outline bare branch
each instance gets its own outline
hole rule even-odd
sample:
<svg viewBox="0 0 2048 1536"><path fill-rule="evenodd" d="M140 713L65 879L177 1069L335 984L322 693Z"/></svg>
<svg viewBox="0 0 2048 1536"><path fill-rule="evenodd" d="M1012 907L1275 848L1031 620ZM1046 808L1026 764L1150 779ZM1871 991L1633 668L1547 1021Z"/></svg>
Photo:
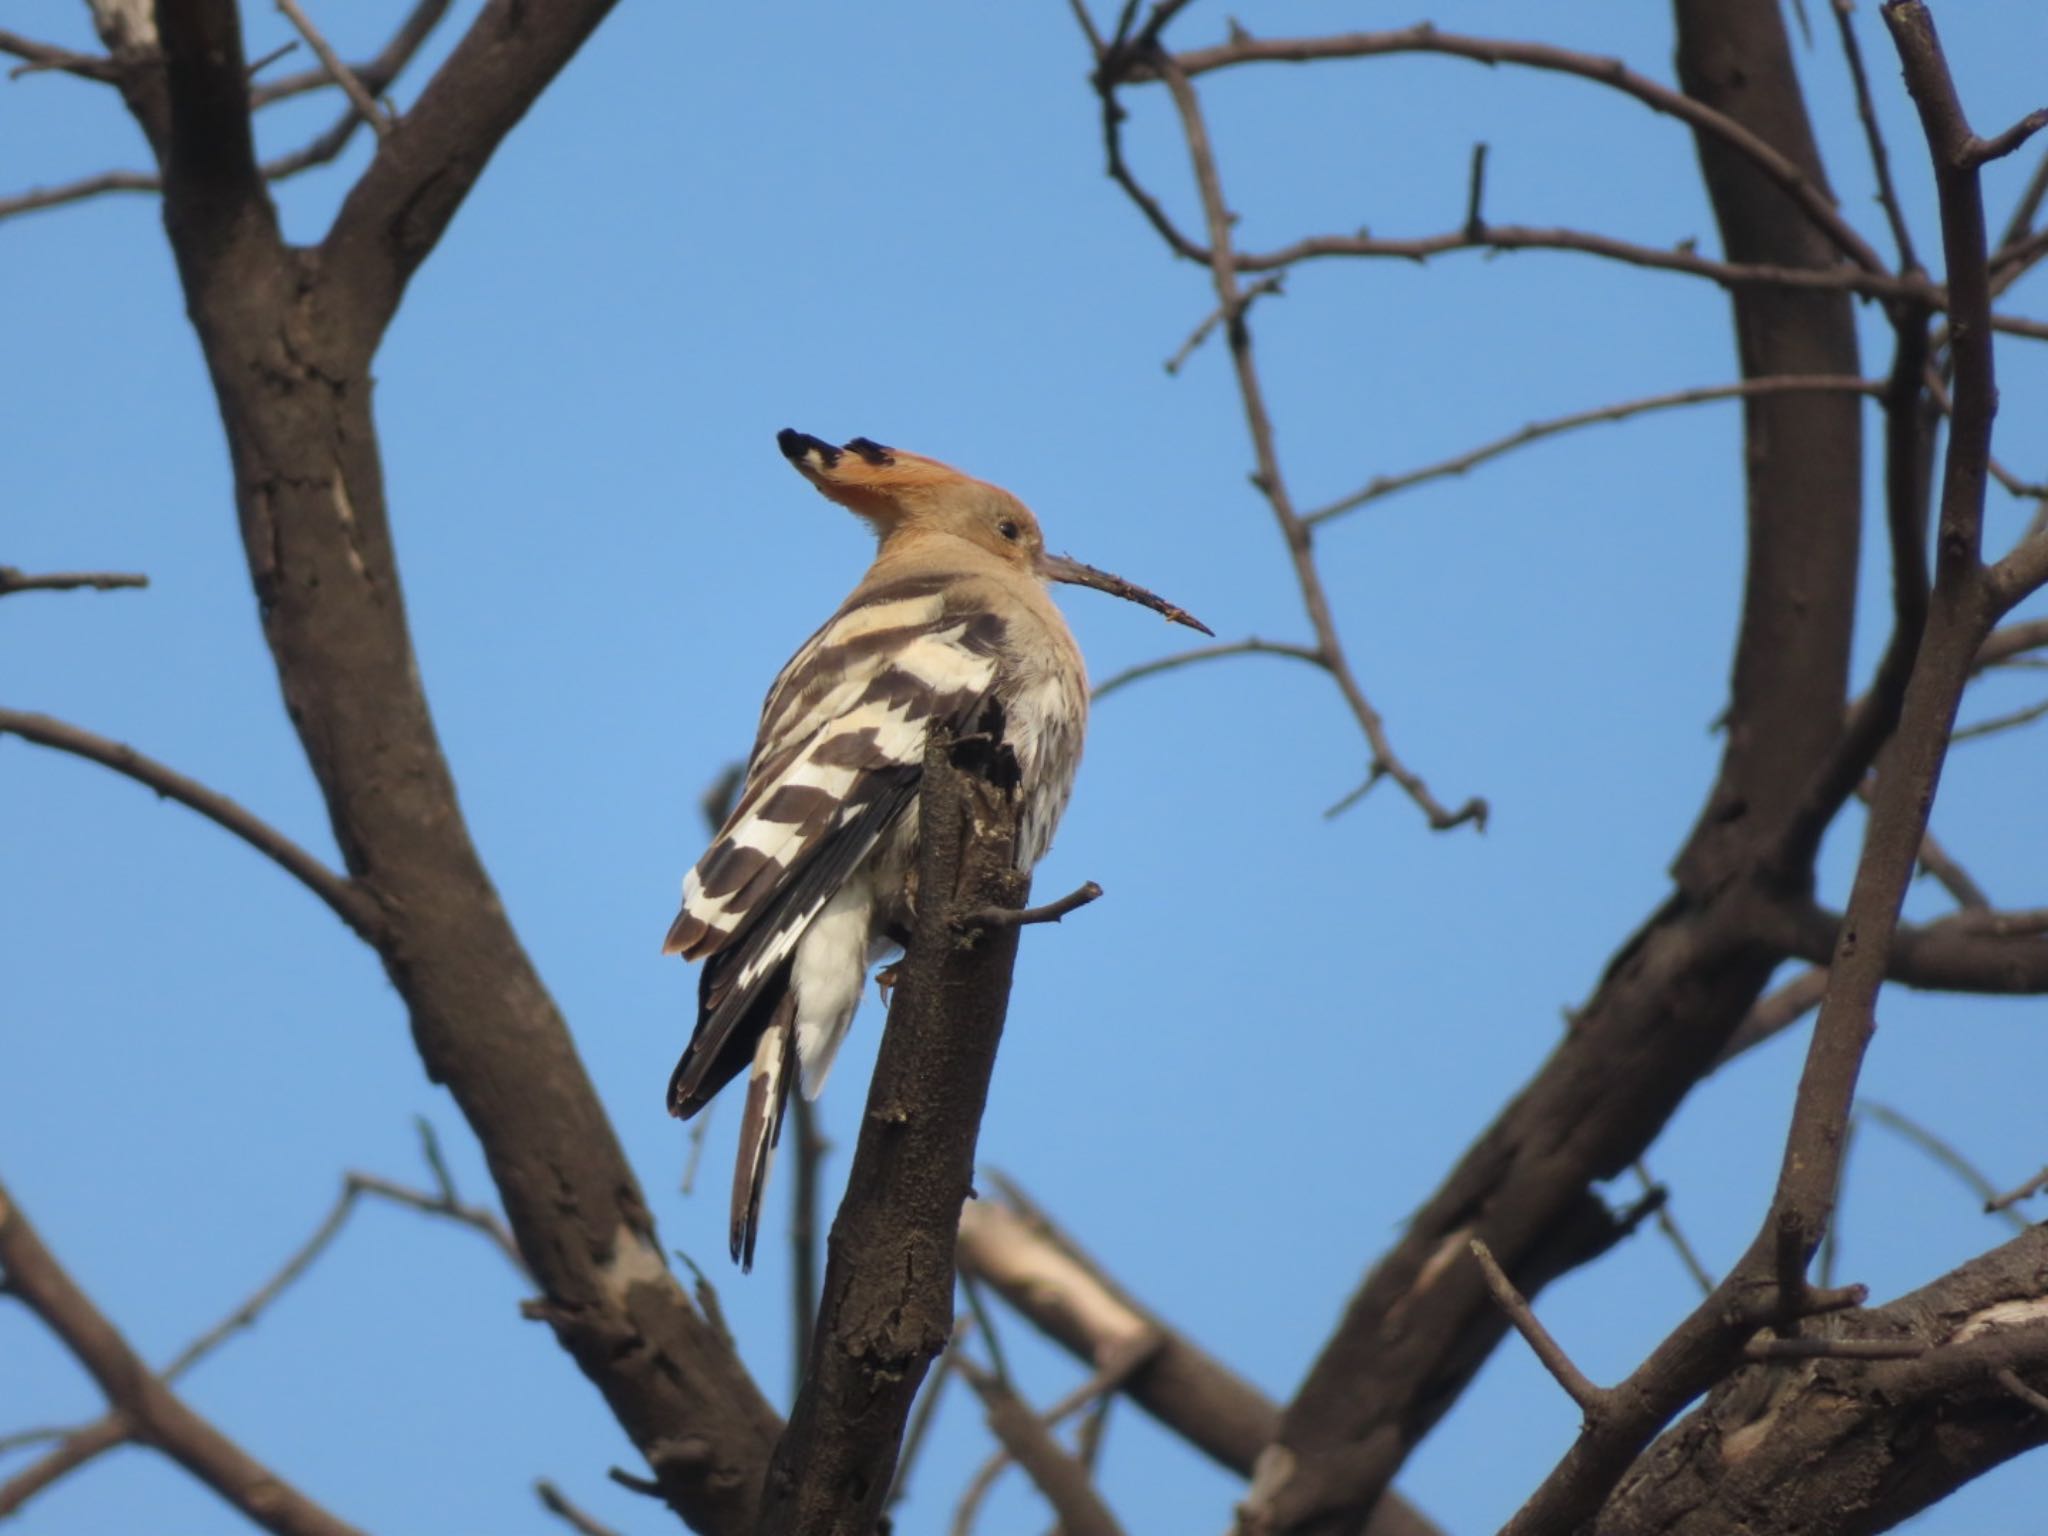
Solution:
<svg viewBox="0 0 2048 1536"><path fill-rule="evenodd" d="M2030 1224L1998 1203L1999 1197L1997 1186L1949 1142L1899 1110L1866 1098L1859 1101L1859 1112L1916 1146L1963 1183L1989 1213L2002 1214L2016 1231L2024 1231Z"/></svg>
<svg viewBox="0 0 2048 1536"><path fill-rule="evenodd" d="M1841 253L1869 273L1883 272L1885 264L1839 213L1829 196L1791 159L1742 124L1691 97L1632 71L1621 61L1540 43L1459 35L1421 24L1397 30L1299 39L1236 39L1223 45L1184 52L1167 62L1160 56L1134 58L1127 67L1127 79L1168 78L1172 69L1191 79L1210 71L1264 62L1297 63L1320 59L1351 59L1421 52L1462 58L1489 65L1510 64L1574 75L1612 88L1727 144L1777 183L1813 225L1827 235Z"/></svg>
<svg viewBox="0 0 2048 1536"><path fill-rule="evenodd" d="M1641 414L1679 406L1784 393L1855 393L1878 397L1885 390L1882 382L1854 377L1771 375L1715 386L1693 388L1649 396L1535 422L1458 455L1398 474L1377 476L1359 490L1303 515L1304 523L1313 526L1419 484L1459 475L1527 444L1593 424L1622 421Z"/></svg>
<svg viewBox="0 0 2048 1536"><path fill-rule="evenodd" d="M542 1478L534 1482L534 1490L543 1507L563 1521L580 1536L618 1536L614 1530L598 1521L571 1502L552 1481Z"/></svg>
<svg viewBox="0 0 2048 1536"><path fill-rule="evenodd" d="M2005 130L1989 139L1972 138L1962 150L1963 159L1968 166L1979 167L2012 153L2048 123L2048 107L2031 112Z"/></svg>
<svg viewBox="0 0 2048 1536"><path fill-rule="evenodd" d="M339 57L296 0L276 0L277 9L288 18L320 60L325 70L341 88L360 117L370 125L380 138L389 134L392 126L363 84Z"/></svg>
<svg viewBox="0 0 2048 1536"><path fill-rule="evenodd" d="M1066 1536L1121 1536L1121 1529L1095 1489L1087 1469L1060 1446L1039 1418L1002 1382L963 1359L959 1369L983 1401L989 1427L1050 1503Z"/></svg>
<svg viewBox="0 0 2048 1536"><path fill-rule="evenodd" d="M382 928L382 913L365 891L238 804L129 747L45 715L0 708L0 736L10 734L42 746L92 760L198 812L252 847L304 884L360 936L375 945Z"/></svg>
<svg viewBox="0 0 2048 1536"><path fill-rule="evenodd" d="M523 1275L525 1266L501 1220L491 1211L460 1202L427 1121L417 1121L426 1159L439 1187L433 1194L421 1192L374 1175L352 1172L345 1176L340 1194L310 1235L269 1278L224 1317L185 1346L160 1372L164 1384L174 1383L231 1337L254 1326L264 1312L286 1292L339 1237L362 1197L371 1196L427 1214L445 1217L483 1233ZM59 1478L103 1453L136 1437L127 1415L117 1408L99 1420L59 1433L63 1442L45 1458L0 1487L0 1520L5 1518Z"/></svg>
<svg viewBox="0 0 2048 1536"><path fill-rule="evenodd" d="M1219 325L1246 312L1260 296L1282 294L1286 273L1279 270L1246 287L1234 308L1220 306L1199 322L1180 347L1163 365L1166 374L1175 375Z"/></svg>
<svg viewBox="0 0 2048 1536"><path fill-rule="evenodd" d="M345 67L370 97L377 97L387 92L449 9L450 0L418 0L375 58ZM339 78L323 64L253 89L250 103L256 110L285 99L338 83Z"/></svg>
<svg viewBox="0 0 2048 1536"><path fill-rule="evenodd" d="M1987 1201L1985 1208L1987 1213L2005 1210L2048 1188L2048 1167L2022 1184Z"/></svg>
<svg viewBox="0 0 2048 1536"><path fill-rule="evenodd" d="M1832 0L1841 46L1851 77L1857 108L1878 189L1878 198L1891 229L1902 271L1912 273L1921 270L1891 175L1889 158L1874 107L1863 57L1855 34L1853 0Z"/></svg>
<svg viewBox="0 0 2048 1536"><path fill-rule="evenodd" d="M111 171L51 187L34 189L0 199L0 219L84 200L110 192L153 192L160 189L160 180L152 174L132 171Z"/></svg>
<svg viewBox="0 0 2048 1536"><path fill-rule="evenodd" d="M1208 660L1240 655L1278 655L1305 661L1321 667L1326 666L1323 655L1314 647L1250 637L1245 640L1192 648L1125 668L1095 686L1091 698L1098 701L1140 679Z"/></svg>
<svg viewBox="0 0 2048 1536"><path fill-rule="evenodd" d="M506 135L610 11L616 0L570 0L537 9L519 0L489 0L407 113L405 135L384 140L375 159L348 195L322 247L340 301L353 320L379 336L393 314L410 276L434 247Z"/></svg>
<svg viewBox="0 0 2048 1536"><path fill-rule="evenodd" d="M1673 1248L1687 1272L1703 1295L1711 1294L1716 1282L1677 1223L1667 1194L1652 1213L1657 1228ZM1631 1165L1646 1199L1659 1189L1643 1159L1639 1158Z"/></svg>
<svg viewBox="0 0 2048 1536"><path fill-rule="evenodd" d="M150 582L146 575L117 573L54 573L30 574L12 566L0 566L0 596L31 590L67 590L90 589L102 591L131 588L146 588Z"/></svg>
<svg viewBox="0 0 2048 1536"><path fill-rule="evenodd" d="M1103 893L1102 887L1094 881L1088 881L1065 896L1051 903L1025 909L987 908L963 914L953 920L955 930L1013 928L1030 925L1058 923L1068 914L1099 899Z"/></svg>
<svg viewBox="0 0 2048 1536"><path fill-rule="evenodd" d="M958 1226L1006 1009L1017 944L1016 928L993 928L968 939L952 927L961 911L1023 906L1029 879L1015 870L1016 798L1002 787L1008 750L982 736L957 744L935 730L927 750L919 802L918 911L901 978L890 1009L842 1204L834 1223L809 1367L765 1480L760 1536L869 1536L887 1496L910 1410L929 1365L950 1340Z"/></svg>
<svg viewBox="0 0 2048 1536"><path fill-rule="evenodd" d="M1986 718L1958 728L1951 735L1952 744L1987 737L2027 725L2048 715L2048 698L2034 704Z"/></svg>
<svg viewBox="0 0 2048 1536"><path fill-rule="evenodd" d="M133 1427L133 1434L163 1452L261 1528L281 1536L361 1536L357 1530L314 1503L192 1411L159 1377L155 1376L46 1249L19 1206L0 1185L0 1266L7 1292L26 1304L93 1376L110 1403Z"/></svg>
<svg viewBox="0 0 2048 1536"><path fill-rule="evenodd" d="M1484 800L1474 797L1453 811L1437 800L1424 780L1395 755L1380 716L1364 694L1343 651L1312 550L1309 531L1296 512L1282 474L1270 418L1253 356L1250 330L1243 312L1243 292L1231 254L1231 217L1224 200L1215 160L1194 88L1170 56L1158 53L1148 62L1166 82L1181 123L1207 220L1211 254L1209 265L1220 308L1229 317L1226 330L1234 370L1257 465L1254 482L1267 501L1286 544L1309 619L1317 637L1317 650L1368 740L1373 774L1394 780L1426 816L1433 830L1448 830L1471 821L1483 831L1487 810ZM1113 123L1116 108L1105 83L1106 112Z"/></svg>
<svg viewBox="0 0 2048 1536"><path fill-rule="evenodd" d="M1802 971L1753 1005L1723 1048L1715 1064L1720 1066L1789 1028L1819 1006L1827 988L1828 972L1826 965L1820 963Z"/></svg>
<svg viewBox="0 0 2048 1536"><path fill-rule="evenodd" d="M1548 1371L1590 1421L1599 1418L1608 1409L1608 1393L1585 1376L1535 1316L1532 1308L1515 1288L1484 1242L1474 1238L1467 1246L1478 1263L1493 1298Z"/></svg>
<svg viewBox="0 0 2048 1536"><path fill-rule="evenodd" d="M9 79L18 79L30 73L57 71L103 83L110 83L118 79L118 66L108 57L83 54L32 39L8 30L0 30L0 52L27 61L9 72Z"/></svg>

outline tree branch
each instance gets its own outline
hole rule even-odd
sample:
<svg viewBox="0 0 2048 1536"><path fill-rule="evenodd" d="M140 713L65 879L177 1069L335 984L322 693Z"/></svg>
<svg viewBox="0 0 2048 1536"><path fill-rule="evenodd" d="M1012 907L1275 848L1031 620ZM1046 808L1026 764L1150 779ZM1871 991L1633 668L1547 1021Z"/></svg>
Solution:
<svg viewBox="0 0 2048 1536"><path fill-rule="evenodd" d="M889 1014L844 1197L833 1226L822 1298L806 1379L772 1459L765 1493L760 1536L869 1536L887 1496L910 1408L928 1368L951 1336L954 1257L962 1206L971 1194L973 1155L1007 1005L1018 936L1015 926L956 933L955 918L987 907L1022 907L1029 881L1015 869L1015 762L999 743L995 745L971 740L957 747L940 731L930 736L919 800L918 908L916 926Z"/></svg>
<svg viewBox="0 0 2048 1536"><path fill-rule="evenodd" d="M0 596L31 590L67 590L90 589L102 591L129 588L146 588L150 582L146 575L102 572L84 573L48 573L30 574L12 566L0 566Z"/></svg>
<svg viewBox="0 0 2048 1536"><path fill-rule="evenodd" d="M1121 1528L1095 1488L1087 1468L1064 1450L1036 1414L1000 1380L963 1360L960 1370L982 1401L990 1430L1052 1506L1063 1536L1121 1536Z"/></svg>
<svg viewBox="0 0 2048 1536"><path fill-rule="evenodd" d="M1851 393L1882 397L1885 385L1858 377L1770 375L1717 386L1698 387L1649 396L1538 421L1465 452L1410 471L1375 477L1360 489L1303 515L1304 523L1313 526L1422 483L1463 474L1480 465L1530 443L1590 425L1625 420L1633 416L1684 405L1785 393Z"/></svg>
<svg viewBox="0 0 2048 1536"><path fill-rule="evenodd" d="M5 1187L0 1185L0 1268L6 1292L26 1304L90 1373L134 1435L170 1457L258 1526L279 1536L362 1536L356 1529L329 1513L253 1458L197 1414L148 1368L51 1255Z"/></svg>
<svg viewBox="0 0 2048 1536"><path fill-rule="evenodd" d="M1822 186L1796 161L1742 123L1697 99L1631 71L1623 62L1541 43L1458 35L1425 23L1397 30L1297 39L1258 39L1242 36L1220 46L1187 51L1174 57L1171 67L1190 79L1213 71L1262 62L1291 63L1425 53L1456 57L1494 66L1509 64L1573 75L1614 89L1729 146L1777 184L1814 227L1824 233L1841 253L1867 272L1884 272L1884 263L1842 216ZM1126 79L1171 78L1159 56L1136 55L1126 63Z"/></svg>
<svg viewBox="0 0 2048 1536"><path fill-rule="evenodd" d="M375 946L383 929L383 916L373 898L357 883L334 872L326 864L238 804L129 747L45 715L0 708L0 736L11 734L24 740L94 761L190 808L231 833L300 881L363 939Z"/></svg>
<svg viewBox="0 0 2048 1536"><path fill-rule="evenodd" d="M429 1194L374 1175L352 1172L345 1176L340 1194L309 1237L259 1287L221 1319L178 1352L159 1374L166 1385L174 1383L229 1339L252 1326L285 1293L339 1237L362 1197L370 1196L471 1227L486 1236L523 1275L524 1264L501 1220L492 1211L460 1202L428 1121L416 1121L425 1157L436 1179L436 1190ZM41 1460L0 1486L0 1519L6 1519L46 1487L105 1452L135 1439L135 1431L126 1413L117 1407L97 1421L58 1434L62 1442Z"/></svg>
<svg viewBox="0 0 2048 1536"><path fill-rule="evenodd" d="M375 57L355 65L345 66L369 96L376 97L387 92L449 9L450 0L419 0ZM319 67L302 71L252 89L251 106L258 110L276 102L338 83L337 78L324 63Z"/></svg>
<svg viewBox="0 0 2048 1536"><path fill-rule="evenodd" d="M404 135L390 137L347 197L322 247L323 259L334 271L338 293L360 335L381 337L412 274L434 247L504 138L610 11L616 0L569 0L538 8L516 0L490 0L406 114Z"/></svg>
<svg viewBox="0 0 2048 1536"><path fill-rule="evenodd" d="M1453 811L1438 801L1424 780L1395 755L1380 715L1363 693L1339 640L1307 528L1295 510L1281 470L1271 421L1254 359L1243 294L1231 253L1231 216L1225 203L1215 159L1195 91L1170 55L1155 52L1146 63L1164 78L1178 114L1208 224L1212 281L1222 313L1234 371L1257 464L1254 483L1266 499L1285 542L1308 617L1317 639L1316 649L1367 739L1371 754L1369 782L1388 777L1423 811L1433 830L1449 830L1471 821L1483 831L1487 810L1485 801L1475 796Z"/></svg>
<svg viewBox="0 0 2048 1536"><path fill-rule="evenodd" d="M2048 1419L2010 1392L1999 1373L2048 1362L2048 1309L2039 1280L2048 1261L2048 1229L2035 1228L1914 1293L1877 1309L1846 1315L1821 1338L1771 1342L1832 1347L1834 1352L1804 1363L1751 1366L1732 1375L1653 1447L1587 1530L1594 1536L1740 1528L1757 1536L1863 1536L1892 1528L2013 1455L2048 1442ZM1903 1359L1875 1359L1887 1346ZM1939 1455L1921 1451L1938 1437Z"/></svg>
<svg viewBox="0 0 2048 1536"><path fill-rule="evenodd" d="M287 18L320 60L324 69L347 97L356 115L369 124L380 138L387 136L393 127L374 101L372 94L339 57L296 0L276 0L277 7Z"/></svg>

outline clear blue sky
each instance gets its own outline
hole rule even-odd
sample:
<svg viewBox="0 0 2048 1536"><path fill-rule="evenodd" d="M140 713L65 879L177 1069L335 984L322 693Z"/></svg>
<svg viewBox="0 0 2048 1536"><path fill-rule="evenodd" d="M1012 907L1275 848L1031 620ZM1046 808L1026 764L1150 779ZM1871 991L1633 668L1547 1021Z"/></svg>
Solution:
<svg viewBox="0 0 2048 1536"><path fill-rule="evenodd" d="M1210 347L1175 379L1159 366L1212 303L1105 179L1082 44L1062 4L670 6L625 4L506 145L414 286L377 367L385 464L422 669L474 832L649 1189L665 1241L706 1263L758 1379L787 1394L785 1251L772 1236L751 1278L726 1269L722 1190L735 1116L719 1115L698 1194L675 1192L684 1144L661 1090L691 1023L694 975L656 950L700 845L699 792L746 745L766 681L861 571L866 535L792 476L773 446L777 427L901 443L1002 483L1034 505L1053 545L1158 588L1229 636L1304 637L1296 592L1260 500L1224 355ZM1362 777L1362 744L1327 683L1299 665L1254 657L1160 678L1104 703L1042 894L1097 878L1108 898L1062 927L1028 935L983 1145L1141 1296L1279 1398L1288 1396L1366 1265L1543 1054L1616 945L1652 906L1713 770L1741 555L1738 415L1726 404L1593 430L1327 528L1320 555L1350 652L1402 751L1447 800L1487 795L1491 828L1436 836L1387 788L1335 822L1320 814ZM146 1355L162 1361L251 1289L313 1226L347 1167L418 1179L411 1117L436 1124L472 1197L489 1191L460 1116L423 1075L382 970L305 891L209 825L93 765L2 742L0 1171L77 1276ZM0 559L29 568L143 569L148 592L15 597L0 606L0 701L54 712L167 759L331 856L326 818L280 705L241 563L216 415L151 201L130 197L0 227L8 481ZM313 1495L377 1534L558 1531L527 1486L546 1475L628 1533L672 1526L602 1475L633 1452L546 1330L517 1320L515 1277L470 1233L373 1207L313 1275L186 1382L193 1403ZM1694 280L1536 255L1303 270L1255 318L1287 472L1307 503L1559 412L1735 376L1723 295ZM1584 84L1410 59L1215 80L1205 95L1247 244L1323 229L1426 234L1458 222L1471 142L1491 143L1490 215L1716 248L1684 130ZM2039 1166L2043 1005L1887 996L1866 1085L2011 1181ZM1803 1032L1705 1085L1650 1156L1710 1265L1740 1252L1773 1178ZM1454 1533L1492 1530L1570 1441L1575 1412L1513 1341L1405 1472L1401 1486ZM1857 1147L1845 1207L1844 1271L1888 1299L2002 1239L1947 1176L1878 1130ZM1968 745L1946 779L1934 824L2001 903L2038 905L2048 829L2038 734ZM1543 1295L1542 1314L1595 1378L1620 1375L1691 1305L1687 1278L1648 1235ZM109 92L48 73L0 87L0 192L145 161L140 139ZM31 1506L27 1536L220 1532L236 1518L165 1461L121 1452ZM1104 1486L1133 1532L1221 1529L1237 1487L1128 1409L1113 1418ZM2048 13L1946 4L1940 16L1980 132L2038 106ZM0 1430L97 1414L92 1385L18 1309L0 1307ZM1669 77L1670 24L1658 5L1542 7L1544 33ZM1846 209L1879 240L1841 65L1827 33L1799 59ZM1998 1473L1923 1523L1930 1532L2032 1529L2048 1490L2040 1459ZM1140 610L1079 591L1062 597L1098 676L1180 644ZM987 1435L953 1402L900 1529L940 1531ZM2038 479L2048 350L2005 344L2003 451ZM1907 197L1933 250L1926 170L1889 54L1869 6L1858 16ZM1195 213L1179 141L1158 98L1134 101L1133 157L1182 217ZM828 1134L849 1136L880 1017L867 1008L822 1109ZM367 150L281 192L288 230L315 237ZM1406 22L1411 13L1288 4L1243 17L1260 34ZM346 53L372 51L394 6L312 6ZM1079 1377L1014 1322L1004 1339L1041 1402ZM1526 6L1432 6L1446 27L1523 34ZM43 3L9 23L88 47L82 8ZM289 148L334 110L326 100L264 118L264 150ZM1036 1529L1043 1513L1009 1482L982 1529ZM1883 572L1874 524L1862 668L1882 643ZM1828 846L1829 895L1845 892L1855 823ZM1976 717L2031 700L2025 677L1965 706ZM252 53L284 40L272 10L248 7ZM1213 3L1177 29L1188 45L1222 34ZM1992 537L2009 541L2024 514L1994 491ZM2023 167L1988 178L2002 210Z"/></svg>

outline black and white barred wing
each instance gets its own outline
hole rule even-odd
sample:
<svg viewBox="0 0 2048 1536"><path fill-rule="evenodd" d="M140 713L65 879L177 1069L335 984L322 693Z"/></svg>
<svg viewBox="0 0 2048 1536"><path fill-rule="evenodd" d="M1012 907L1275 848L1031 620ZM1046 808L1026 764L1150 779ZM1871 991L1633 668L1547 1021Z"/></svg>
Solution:
<svg viewBox="0 0 2048 1536"><path fill-rule="evenodd" d="M925 578L857 594L786 666L770 692L741 799L706 853L685 879L682 906L664 950L704 961L698 1027L670 1086L670 1108L677 1114L692 1114L746 1065L785 988L793 950L819 912L914 804L929 727L935 722L966 729L994 685L1001 624L988 612L947 613L943 579Z"/></svg>

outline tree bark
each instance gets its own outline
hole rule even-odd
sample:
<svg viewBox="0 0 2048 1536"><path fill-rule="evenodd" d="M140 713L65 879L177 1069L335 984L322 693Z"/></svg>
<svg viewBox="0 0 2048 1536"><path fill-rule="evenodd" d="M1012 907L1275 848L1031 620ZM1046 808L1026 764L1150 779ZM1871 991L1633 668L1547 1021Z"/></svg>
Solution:
<svg viewBox="0 0 2048 1536"><path fill-rule="evenodd" d="M1841 735L1853 624L1861 494L1861 401L1855 397L1787 394L1746 400L1749 553L1720 776L1674 865L1674 893L1619 951L1557 1051L1476 1142L1365 1281L1296 1395L1262 1464L1248 1526L1326 1533L1356 1529L1411 1450L1461 1392L1507 1328L1466 1250L1482 1239L1525 1294L1602 1253L1620 1235L1591 1185L1619 1174L1650 1144L1757 1000L1785 950L1764 936L1789 884L1770 856L1781 828ZM1681 80L1762 136L1825 185L1782 25L1770 0L1721 5L1681 0ZM1848 295L1743 287L1734 296L1744 375L1860 372ZM1730 260L1831 267L1836 250L1755 167L1703 133L1698 140ZM1811 867L1792 872L1791 890L1810 887Z"/></svg>
<svg viewBox="0 0 2048 1536"><path fill-rule="evenodd" d="M901 983L889 1015L842 1204L829 1237L826 1276L805 1380L771 1465L760 1530L764 1536L871 1536L883 1511L916 1390L951 1335L956 1243L962 1207L973 1194L974 1153L1007 1005L1019 934L1016 925L960 928L963 914L1024 907L1030 881L1015 869L1015 764L1007 750L971 736L957 744L933 732L919 796L918 912Z"/></svg>

